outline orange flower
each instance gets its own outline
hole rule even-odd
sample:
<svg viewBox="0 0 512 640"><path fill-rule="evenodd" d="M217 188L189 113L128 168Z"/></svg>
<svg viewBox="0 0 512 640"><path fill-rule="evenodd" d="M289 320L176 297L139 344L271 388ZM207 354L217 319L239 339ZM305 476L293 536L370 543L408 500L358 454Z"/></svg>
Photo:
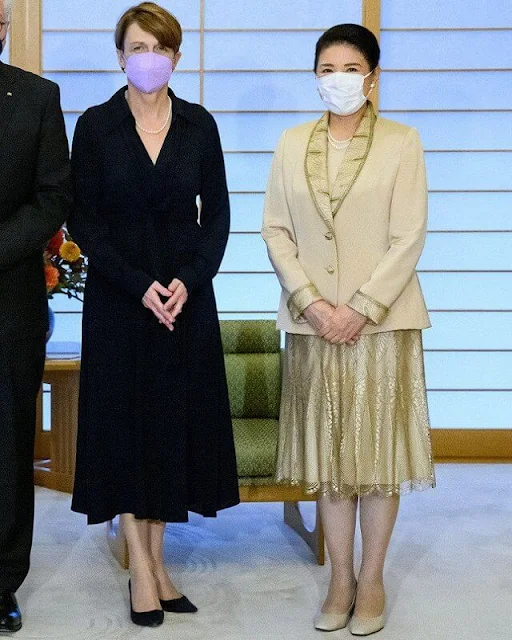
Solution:
<svg viewBox="0 0 512 640"><path fill-rule="evenodd" d="M58 285L59 281L59 273L58 269L50 265L45 265L45 278L47 291L50 292Z"/></svg>
<svg viewBox="0 0 512 640"><path fill-rule="evenodd" d="M71 241L66 241L60 246L59 252L60 256L69 263L73 263L77 261L81 256L81 251L77 244Z"/></svg>
<svg viewBox="0 0 512 640"><path fill-rule="evenodd" d="M58 255L61 246L65 240L65 236L63 230L59 230L53 237L49 242L47 247L47 251L53 255Z"/></svg>

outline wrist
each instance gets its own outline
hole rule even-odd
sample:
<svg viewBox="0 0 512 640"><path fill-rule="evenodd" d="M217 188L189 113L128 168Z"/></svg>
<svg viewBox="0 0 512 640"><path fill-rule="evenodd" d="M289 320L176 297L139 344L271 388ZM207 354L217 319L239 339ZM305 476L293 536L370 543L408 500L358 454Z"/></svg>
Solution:
<svg viewBox="0 0 512 640"><path fill-rule="evenodd" d="M313 302L310 304L303 310L302 315L306 316L307 314L312 315L310 314L317 315L324 308L326 304L328 304L325 300L321 299Z"/></svg>

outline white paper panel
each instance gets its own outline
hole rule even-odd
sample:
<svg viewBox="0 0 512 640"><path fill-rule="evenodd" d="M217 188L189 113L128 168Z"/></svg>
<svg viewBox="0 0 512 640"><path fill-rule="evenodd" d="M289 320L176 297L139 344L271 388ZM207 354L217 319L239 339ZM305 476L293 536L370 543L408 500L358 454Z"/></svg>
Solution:
<svg viewBox="0 0 512 640"><path fill-rule="evenodd" d="M238 234L230 236L225 255L221 267L221 272L230 271L239 271L243 272L260 271L273 271L272 267L267 255L266 245L260 235L252 234Z"/></svg>
<svg viewBox="0 0 512 640"><path fill-rule="evenodd" d="M454 233L452 234L428 234L425 249L418 266L419 270L512 270L512 233Z"/></svg>
<svg viewBox="0 0 512 640"><path fill-rule="evenodd" d="M219 310L232 312L237 311L266 311L273 312L277 310L280 293L280 286L275 274L243 274L235 275L219 274L214 281L214 286Z"/></svg>
<svg viewBox="0 0 512 640"><path fill-rule="evenodd" d="M205 106L209 109L215 110L246 111L256 110L271 111L279 110L290 111L310 110L321 111L323 106L316 89L315 77L313 72L255 73L205 73Z"/></svg>
<svg viewBox="0 0 512 640"><path fill-rule="evenodd" d="M110 29L114 30L117 22L125 10L139 3L134 0L77 0L42 0L43 10L43 29ZM159 0L158 4L174 14L180 22L183 28L191 28L198 29L200 25L200 0Z"/></svg>
<svg viewBox="0 0 512 640"><path fill-rule="evenodd" d="M512 26L512 3L506 0L382 0L382 14L381 23L383 28L473 27L475 28Z"/></svg>
<svg viewBox="0 0 512 640"><path fill-rule="evenodd" d="M52 342L77 342L81 343L82 339L81 332L81 324L82 318L81 314L77 314L57 313L55 320L55 328L52 337ZM51 302L53 308L53 301L52 303Z"/></svg>
<svg viewBox="0 0 512 640"><path fill-rule="evenodd" d="M446 392L430 392L428 395L430 419L433 428L474 429L512 429L512 392L458 392L454 393Z"/></svg>
<svg viewBox="0 0 512 640"><path fill-rule="evenodd" d="M512 117L512 112L467 112L459 113L443 112L425 113L395 112L389 113L383 112L381 116L415 127L419 130L423 145L426 150L439 150L482 149L487 150L512 149L512 128L510 124Z"/></svg>
<svg viewBox="0 0 512 640"><path fill-rule="evenodd" d="M235 151L274 151L280 136L284 130L319 118L323 112L317 114L307 113L218 113L214 114L219 127L224 150Z"/></svg>
<svg viewBox="0 0 512 640"><path fill-rule="evenodd" d="M426 155L429 189L434 190L512 190L512 153L499 153L495 152L489 153L455 153L430 153Z"/></svg>
<svg viewBox="0 0 512 640"><path fill-rule="evenodd" d="M504 353L448 353L444 352L436 353L425 353L425 363L427 387L431 389L512 389L512 353L508 352Z"/></svg>
<svg viewBox="0 0 512 640"><path fill-rule="evenodd" d="M431 110L457 109L468 110L510 109L512 102L512 71L502 71L493 73L479 72L457 72L383 72L381 76L380 89L380 108L390 110L426 109Z"/></svg>
<svg viewBox="0 0 512 640"><path fill-rule="evenodd" d="M251 194L234 194L230 196L231 210L231 231L260 231L262 223L263 208L264 202L264 196L259 194L255 195Z"/></svg>
<svg viewBox="0 0 512 640"><path fill-rule="evenodd" d="M210 70L243 69L259 70L264 69L277 69L281 70L292 69L313 69L315 46L318 38L322 35L322 31L292 33L272 32L247 32L243 33L207 32L205 36L205 68Z"/></svg>
<svg viewBox="0 0 512 640"><path fill-rule="evenodd" d="M231 191L261 191L265 190L273 154L252 154L226 154L225 158L228 186Z"/></svg>
<svg viewBox="0 0 512 640"><path fill-rule="evenodd" d="M439 313L435 312L431 314L432 327L423 333L423 341L425 349L512 349L512 313Z"/></svg>
<svg viewBox="0 0 512 640"><path fill-rule="evenodd" d="M114 41L113 33L69 32L46 32L43 38L43 70L119 70L119 66ZM200 70L200 33L184 33L184 39L181 49L183 55L179 63L179 70Z"/></svg>
<svg viewBox="0 0 512 640"><path fill-rule="evenodd" d="M382 50L381 67L385 69L492 69L510 68L512 53L512 30L508 31L452 32L441 31L382 32L380 45Z"/></svg>
<svg viewBox="0 0 512 640"><path fill-rule="evenodd" d="M205 25L207 29L231 28L266 29L326 28L342 22L355 22L360 23L362 15L361 0L328 0L320 6L316 0L294 0L293 5L285 2L278 2L271 0L256 1L247 0L205 0Z"/></svg>
<svg viewBox="0 0 512 640"><path fill-rule="evenodd" d="M512 229L512 193L432 193L429 197L429 229L448 229Z"/></svg>
<svg viewBox="0 0 512 640"><path fill-rule="evenodd" d="M512 274L490 273L491 274L475 273L422 273L420 279L427 304L430 309L449 310L512 310Z"/></svg>

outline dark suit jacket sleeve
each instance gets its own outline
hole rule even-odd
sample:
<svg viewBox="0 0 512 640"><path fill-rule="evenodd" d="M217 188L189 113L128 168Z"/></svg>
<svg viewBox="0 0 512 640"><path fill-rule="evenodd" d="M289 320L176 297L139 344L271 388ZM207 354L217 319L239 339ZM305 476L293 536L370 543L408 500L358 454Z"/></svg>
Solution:
<svg viewBox="0 0 512 640"><path fill-rule="evenodd" d="M130 266L113 245L108 224L99 211L99 207L102 179L100 165L100 154L93 130L83 116L78 120L73 141L72 156L72 171L75 201L75 205L69 220L68 227L73 237L90 260L90 264L112 284L141 300L154 280L151 276Z"/></svg>
<svg viewBox="0 0 512 640"><path fill-rule="evenodd" d="M219 135L215 121L211 118L209 124L201 170L202 174L200 195L202 205L200 221L203 232L203 238L193 260L179 269L176 277L184 283L189 293L198 287L215 277L222 261L229 235L230 217L230 210L223 155Z"/></svg>
<svg viewBox="0 0 512 640"><path fill-rule="evenodd" d="M31 201L23 205L10 217L0 223L0 270L8 269L17 262L26 258L36 251L42 251L48 241L64 222L71 205L71 193L69 155L69 149L65 131L64 121L60 105L60 93L57 86L53 84L47 103L41 126L39 148L34 185L34 193Z"/></svg>

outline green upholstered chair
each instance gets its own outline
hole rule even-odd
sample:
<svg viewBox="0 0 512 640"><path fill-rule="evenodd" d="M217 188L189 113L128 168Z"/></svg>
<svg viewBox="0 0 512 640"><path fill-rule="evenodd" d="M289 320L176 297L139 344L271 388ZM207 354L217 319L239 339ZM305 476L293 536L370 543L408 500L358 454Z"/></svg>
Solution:
<svg viewBox="0 0 512 640"><path fill-rule="evenodd" d="M319 564L324 564L324 542L323 533L318 516L315 529L310 532L305 526L299 507L299 501L316 500L316 496L304 494L300 487L278 484L275 480L281 387L281 333L276 329L274 320L224 320L220 322L234 434L241 502L284 502L284 521L302 536L315 553ZM109 522L109 538L113 552L123 566L128 567L127 546L116 522Z"/></svg>
<svg viewBox="0 0 512 640"><path fill-rule="evenodd" d="M239 481L241 486L268 486L273 484L276 461L281 382L280 335L272 321L227 320L221 322L221 329L237 458Z"/></svg>
<svg viewBox="0 0 512 640"><path fill-rule="evenodd" d="M284 502L284 521L304 538L316 555L319 564L324 564L324 542L322 529L318 516L314 531L307 530L300 512L299 501L316 500L316 496L304 494L301 488L276 483L275 476L281 392L281 333L276 329L274 320L224 320L220 323L224 352L238 469L241 501L246 502Z"/></svg>

